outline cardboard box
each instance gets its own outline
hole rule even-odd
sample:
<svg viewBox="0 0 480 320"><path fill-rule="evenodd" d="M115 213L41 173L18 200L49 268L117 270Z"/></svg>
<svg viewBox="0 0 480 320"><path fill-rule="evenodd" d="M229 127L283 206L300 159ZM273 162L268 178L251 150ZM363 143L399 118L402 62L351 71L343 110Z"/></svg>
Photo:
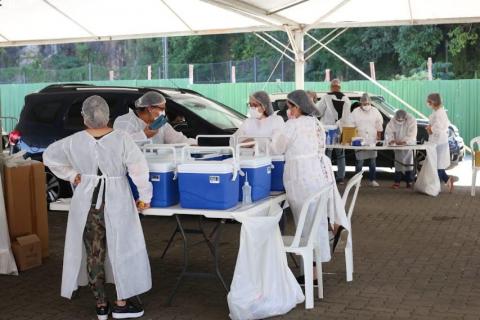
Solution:
<svg viewBox="0 0 480 320"><path fill-rule="evenodd" d="M12 244L12 250L17 264L18 270L23 271L42 265L42 258L41 245L40 240L36 234L32 234L27 236L17 237L16 239Z"/></svg>
<svg viewBox="0 0 480 320"><path fill-rule="evenodd" d="M352 138L357 136L357 131L355 127L343 127L342 130L342 138L341 143L350 145L352 141Z"/></svg>
<svg viewBox="0 0 480 320"><path fill-rule="evenodd" d="M48 257L48 215L46 199L46 192L45 169L43 163L36 161L26 161L19 164L6 164L4 168L5 184L5 193L7 216L9 231L12 241L19 237L32 234L36 234L40 240L42 251L42 257Z"/></svg>
<svg viewBox="0 0 480 320"><path fill-rule="evenodd" d="M475 151L475 165L476 167L480 167L480 151Z"/></svg>

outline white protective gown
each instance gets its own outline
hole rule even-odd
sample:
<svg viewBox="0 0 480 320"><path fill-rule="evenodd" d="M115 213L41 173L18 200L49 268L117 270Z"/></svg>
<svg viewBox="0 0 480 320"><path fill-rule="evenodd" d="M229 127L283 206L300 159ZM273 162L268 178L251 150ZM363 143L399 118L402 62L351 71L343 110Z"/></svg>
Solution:
<svg viewBox="0 0 480 320"><path fill-rule="evenodd" d="M104 211L106 232L107 254L105 266L107 281L115 283L118 299L125 299L148 291L152 286L150 267L142 228L136 206L126 177L127 171L138 189L142 201L149 204L153 193L147 164L143 154L130 136L124 132L115 130L98 140L85 131L80 132L56 142L49 146L43 154L44 163L59 178L73 182L77 174L81 174L81 183L76 187L71 203L67 226L64 253L61 295L69 299L79 285L88 285L85 250L83 242L83 234L95 187L100 183L100 195L105 187ZM102 177L97 176L98 168L103 173Z"/></svg>
<svg viewBox="0 0 480 320"><path fill-rule="evenodd" d="M375 143L377 135L377 132L383 131L383 118L380 112L377 108L371 106L370 110L364 110L360 107L355 108L351 115L351 119L352 123L357 129L358 136L364 138L367 145ZM362 160L369 159L377 157L377 151L356 151L356 160Z"/></svg>
<svg viewBox="0 0 480 320"><path fill-rule="evenodd" d="M116 130L121 130L127 132L136 141L140 141L148 139L144 132L147 125L143 120L138 117L131 108L128 113L117 118L114 123L113 128ZM151 138L153 144L174 144L185 143L191 145L196 144L196 140L188 138L181 133L177 131L168 123L159 129L158 133Z"/></svg>
<svg viewBox="0 0 480 320"><path fill-rule="evenodd" d="M340 100L335 95L331 94L325 94L319 102L317 102L316 106L319 111L320 116L321 120L320 120L323 125L337 125L341 128L344 126L350 125L350 117L351 113L350 110L351 106L351 102L345 94ZM333 101L340 101L344 102L342 112L342 116L339 120L338 113L334 106Z"/></svg>
<svg viewBox="0 0 480 320"><path fill-rule="evenodd" d="M330 160L325 154L325 132L321 124L315 117L303 116L299 118L287 121L284 131L275 133L270 147L274 153L280 154L285 153L284 183L288 202L295 218L295 224L298 221L302 206L307 198L318 191L323 185L333 184L332 193L329 200L327 215L322 220L318 234L318 240L322 254L322 262L330 261L330 252L327 216L330 218L330 223L344 226L345 229L350 230L350 226L346 214L343 202L336 186L334 174ZM305 226L311 226L313 222L313 214L309 213L305 222Z"/></svg>
<svg viewBox="0 0 480 320"><path fill-rule="evenodd" d="M260 119L251 118L247 118L242 124L239 129L235 132L230 140L230 146L235 146L236 140L240 137L264 137L271 138L274 132L283 130L285 126L285 123L282 117L274 114L266 118ZM259 140L260 151L264 152L264 144Z"/></svg>
<svg viewBox="0 0 480 320"><path fill-rule="evenodd" d="M437 156L437 169L447 169L450 165L450 153L448 139L448 133L450 122L443 106L438 109L433 111L429 118L430 125L433 133L429 137L429 142L436 144Z"/></svg>
<svg viewBox="0 0 480 320"><path fill-rule="evenodd" d="M399 122L392 118L386 127L385 132L385 136L388 137L389 142L393 140L404 141L408 145L416 145L417 129L417 122L415 118L408 113L406 118L403 122ZM399 172L413 171L413 151L409 150L395 150L395 170Z"/></svg>

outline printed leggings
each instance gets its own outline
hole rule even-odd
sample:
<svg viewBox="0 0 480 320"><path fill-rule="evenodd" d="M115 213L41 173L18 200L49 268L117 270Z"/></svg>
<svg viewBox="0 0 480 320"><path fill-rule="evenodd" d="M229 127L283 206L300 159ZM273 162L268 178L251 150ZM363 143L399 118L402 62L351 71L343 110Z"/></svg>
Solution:
<svg viewBox="0 0 480 320"><path fill-rule="evenodd" d="M87 261L86 261L89 284L98 304L105 303L106 301L105 284L105 270L106 246L106 233L104 215L104 204L98 211L93 205L89 212L83 235L83 241L86 249Z"/></svg>

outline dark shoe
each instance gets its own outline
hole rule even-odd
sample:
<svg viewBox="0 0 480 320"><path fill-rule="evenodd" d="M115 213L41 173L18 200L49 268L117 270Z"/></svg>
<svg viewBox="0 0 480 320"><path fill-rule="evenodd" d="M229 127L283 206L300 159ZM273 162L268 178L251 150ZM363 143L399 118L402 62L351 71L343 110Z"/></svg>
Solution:
<svg viewBox="0 0 480 320"><path fill-rule="evenodd" d="M338 183L340 185L344 185L345 183L345 182L344 178L336 178L336 183Z"/></svg>
<svg viewBox="0 0 480 320"><path fill-rule="evenodd" d="M110 312L110 306L108 301L106 306L96 306L96 312L98 320L107 320Z"/></svg>
<svg viewBox="0 0 480 320"><path fill-rule="evenodd" d="M412 189L413 185L412 183L408 182L407 183L406 188L408 189Z"/></svg>
<svg viewBox="0 0 480 320"><path fill-rule="evenodd" d="M115 319L123 319L138 318L143 316L144 314L144 310L140 303L132 303L132 301L128 300L127 300L125 306L121 306L115 305L112 311L112 317Z"/></svg>
<svg viewBox="0 0 480 320"><path fill-rule="evenodd" d="M304 275L301 275L296 278L298 283L302 286L306 285L305 284L305 279ZM318 286L318 281L319 280L315 279L313 284L314 286Z"/></svg>
<svg viewBox="0 0 480 320"><path fill-rule="evenodd" d="M332 248L332 253L334 253L339 243L342 244L343 247L345 247L346 241L347 236L348 236L347 232L344 228L343 226L339 226L334 238Z"/></svg>
<svg viewBox="0 0 480 320"><path fill-rule="evenodd" d="M395 183L392 185L392 189L399 189L400 187L400 183Z"/></svg>

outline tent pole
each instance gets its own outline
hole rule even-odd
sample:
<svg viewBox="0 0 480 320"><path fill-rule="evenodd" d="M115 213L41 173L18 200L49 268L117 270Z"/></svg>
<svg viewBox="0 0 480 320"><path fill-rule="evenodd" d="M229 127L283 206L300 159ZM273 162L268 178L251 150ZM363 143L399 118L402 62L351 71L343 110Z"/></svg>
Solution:
<svg viewBox="0 0 480 320"><path fill-rule="evenodd" d="M398 101L423 119L429 119L425 115L417 110L397 95L377 81L373 79L350 62L331 49L315 38L306 32L305 34L309 37L340 60L353 69L362 76L367 79L378 87L386 92Z"/></svg>
<svg viewBox="0 0 480 320"><path fill-rule="evenodd" d="M295 30L293 33L293 39L295 42L294 48L296 48L295 61L295 88L304 90L304 76L305 70L304 47L304 32L301 30Z"/></svg>

